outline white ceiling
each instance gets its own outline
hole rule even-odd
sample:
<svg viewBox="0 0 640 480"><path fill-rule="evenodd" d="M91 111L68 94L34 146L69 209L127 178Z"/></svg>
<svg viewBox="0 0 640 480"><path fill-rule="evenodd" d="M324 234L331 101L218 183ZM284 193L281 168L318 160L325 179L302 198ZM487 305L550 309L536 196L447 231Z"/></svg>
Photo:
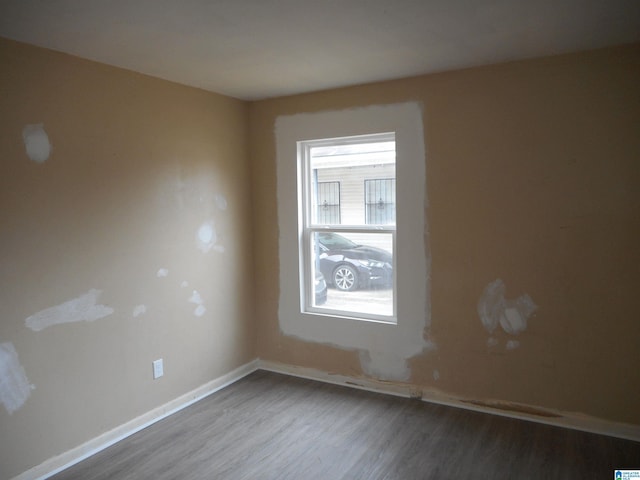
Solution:
<svg viewBox="0 0 640 480"><path fill-rule="evenodd" d="M259 99L513 60L575 51L640 41L640 0L0 0L0 36L25 42L243 99Z"/></svg>

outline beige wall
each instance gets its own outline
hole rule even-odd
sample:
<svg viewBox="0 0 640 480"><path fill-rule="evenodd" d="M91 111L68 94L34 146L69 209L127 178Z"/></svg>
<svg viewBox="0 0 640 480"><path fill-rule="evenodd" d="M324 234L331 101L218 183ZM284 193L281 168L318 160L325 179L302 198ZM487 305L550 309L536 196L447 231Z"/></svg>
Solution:
<svg viewBox="0 0 640 480"><path fill-rule="evenodd" d="M10 415L0 404L0 479L10 478L212 380L255 358L253 315L249 169L248 160L248 107L246 103L76 58L0 39L0 344L13 344L28 380L35 388L21 407ZM24 320L40 311L80 297L93 289L103 291L98 303L114 309L113 314L91 322L84 321L50 326L38 332L26 327ZM28 160L21 133L26 125L42 123L54 148L48 160L40 165ZM218 240L206 254L196 240L199 226L214 221ZM166 376L152 381L151 361L163 357ZM194 314L197 305L188 301L194 289L200 293L206 311L201 317ZM146 305L146 313L133 317L135 306ZM169 271L165 278L156 275L163 268Z"/></svg>
<svg viewBox="0 0 640 480"><path fill-rule="evenodd" d="M277 116L409 101L421 101L424 107L428 209L424 211L429 229L428 249L431 260L431 337L438 349L411 359L411 384L476 401L498 400L585 414L609 420L640 424L640 378L639 319L640 305L640 187L640 45L499 65L257 102L251 105L251 147L258 354L262 359L347 375L363 375L358 353L283 336L278 323L278 231L274 126ZM523 333L512 337L499 328L491 336L498 345L488 346L489 334L478 317L477 303L486 285L499 278L505 282L507 300L528 293L539 307ZM519 340L520 346L512 350L505 348L508 340Z"/></svg>

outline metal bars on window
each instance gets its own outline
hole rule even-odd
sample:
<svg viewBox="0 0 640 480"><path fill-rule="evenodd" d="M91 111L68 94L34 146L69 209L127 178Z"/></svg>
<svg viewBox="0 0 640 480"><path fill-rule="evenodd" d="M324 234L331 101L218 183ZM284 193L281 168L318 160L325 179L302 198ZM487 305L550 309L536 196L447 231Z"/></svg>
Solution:
<svg viewBox="0 0 640 480"><path fill-rule="evenodd" d="M396 183L394 178L387 179L375 179L365 180L365 220L366 224L373 224L384 225L395 224L395 213Z"/></svg>
<svg viewBox="0 0 640 480"><path fill-rule="evenodd" d="M319 224L341 224L340 209L340 182L317 182L316 222Z"/></svg>

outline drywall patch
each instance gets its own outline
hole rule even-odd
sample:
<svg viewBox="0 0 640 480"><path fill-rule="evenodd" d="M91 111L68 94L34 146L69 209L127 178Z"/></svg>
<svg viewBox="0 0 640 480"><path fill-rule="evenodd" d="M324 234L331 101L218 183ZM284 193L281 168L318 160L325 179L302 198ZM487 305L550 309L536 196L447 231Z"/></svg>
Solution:
<svg viewBox="0 0 640 480"><path fill-rule="evenodd" d="M500 324L504 331L509 334L517 334L523 331L527 328L527 319L537 307L528 295L523 295L513 302L507 301L504 313L500 318Z"/></svg>
<svg viewBox="0 0 640 480"><path fill-rule="evenodd" d="M85 294L56 306L45 309L27 318L25 321L26 326L34 331L40 331L52 325L85 321L94 321L110 315L114 313L114 309L104 305L98 304L98 300L103 291L92 288Z"/></svg>
<svg viewBox="0 0 640 480"><path fill-rule="evenodd" d="M165 268L161 268L157 271L156 276L159 278L163 278L168 276L169 272L169 270Z"/></svg>
<svg viewBox="0 0 640 480"><path fill-rule="evenodd" d="M201 295L195 289L192 293L192 294L188 300L189 302L194 303L199 305L203 304L203 301Z"/></svg>
<svg viewBox="0 0 640 480"><path fill-rule="evenodd" d="M200 225L196 233L196 244L198 248L204 253L208 253L212 249L219 251L221 246L216 244L218 239L214 221L213 220L209 220Z"/></svg>
<svg viewBox="0 0 640 480"><path fill-rule="evenodd" d="M499 324L506 333L514 335L523 332L527 327L527 321L537 308L534 302L528 294L524 294L514 300L506 300L504 295L506 290L505 283L500 279L498 279L488 284L478 302L477 309L480 319L485 328L489 333L493 333Z"/></svg>
<svg viewBox="0 0 640 480"><path fill-rule="evenodd" d="M433 378L436 382L437 381L440 379L440 375L439 370L435 369L433 371Z"/></svg>
<svg viewBox="0 0 640 480"><path fill-rule="evenodd" d="M188 300L189 302L197 305L193 313L197 316L200 317L206 313L206 309L204 305L204 302L200 294L195 290L194 290Z"/></svg>
<svg viewBox="0 0 640 480"><path fill-rule="evenodd" d="M477 309L481 321L485 328L489 333L493 333L498 325L500 316L503 308L505 287L503 281L499 279L487 285L478 303Z"/></svg>
<svg viewBox="0 0 640 480"><path fill-rule="evenodd" d="M506 342L505 348L508 350L514 350L520 347L520 342L516 340L510 340Z"/></svg>
<svg viewBox="0 0 640 480"><path fill-rule="evenodd" d="M228 205L225 196L224 196L220 194L216 194L215 198L215 202L218 208L219 209L223 211L227 210Z"/></svg>
<svg viewBox="0 0 640 480"><path fill-rule="evenodd" d="M51 146L48 135L44 129L43 124L32 124L24 127L22 134L27 156L34 162L40 164L48 160L51 152Z"/></svg>
<svg viewBox="0 0 640 480"><path fill-rule="evenodd" d="M180 286L182 287L180 288L186 288L190 285L189 284L185 279L184 281L182 281Z"/></svg>
<svg viewBox="0 0 640 480"><path fill-rule="evenodd" d="M145 313L146 313L147 309L145 305L144 304L140 304L140 305L135 306L132 313L133 317L135 318Z"/></svg>
<svg viewBox="0 0 640 480"><path fill-rule="evenodd" d="M369 375L380 380L394 380L407 381L411 373L406 359L392 353L371 351L360 351L360 360L364 371Z"/></svg>
<svg viewBox="0 0 640 480"><path fill-rule="evenodd" d="M31 391L34 387L29 383L24 369L20 363L14 345L9 342L0 344L0 400L9 414L11 414L22 407L22 406L30 395Z"/></svg>

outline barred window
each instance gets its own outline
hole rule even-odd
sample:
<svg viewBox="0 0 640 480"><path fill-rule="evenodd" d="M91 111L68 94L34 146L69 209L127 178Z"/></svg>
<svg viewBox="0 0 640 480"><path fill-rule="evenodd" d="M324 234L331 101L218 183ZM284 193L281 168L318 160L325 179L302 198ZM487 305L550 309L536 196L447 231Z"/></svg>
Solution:
<svg viewBox="0 0 640 480"><path fill-rule="evenodd" d="M333 182L317 182L317 188L316 217L318 223L331 224L341 224L340 207L340 182L335 181Z"/></svg>
<svg viewBox="0 0 640 480"><path fill-rule="evenodd" d="M366 224L376 224L380 225L395 224L395 197L396 183L394 178L387 178L385 179L373 179L365 180L365 220Z"/></svg>

